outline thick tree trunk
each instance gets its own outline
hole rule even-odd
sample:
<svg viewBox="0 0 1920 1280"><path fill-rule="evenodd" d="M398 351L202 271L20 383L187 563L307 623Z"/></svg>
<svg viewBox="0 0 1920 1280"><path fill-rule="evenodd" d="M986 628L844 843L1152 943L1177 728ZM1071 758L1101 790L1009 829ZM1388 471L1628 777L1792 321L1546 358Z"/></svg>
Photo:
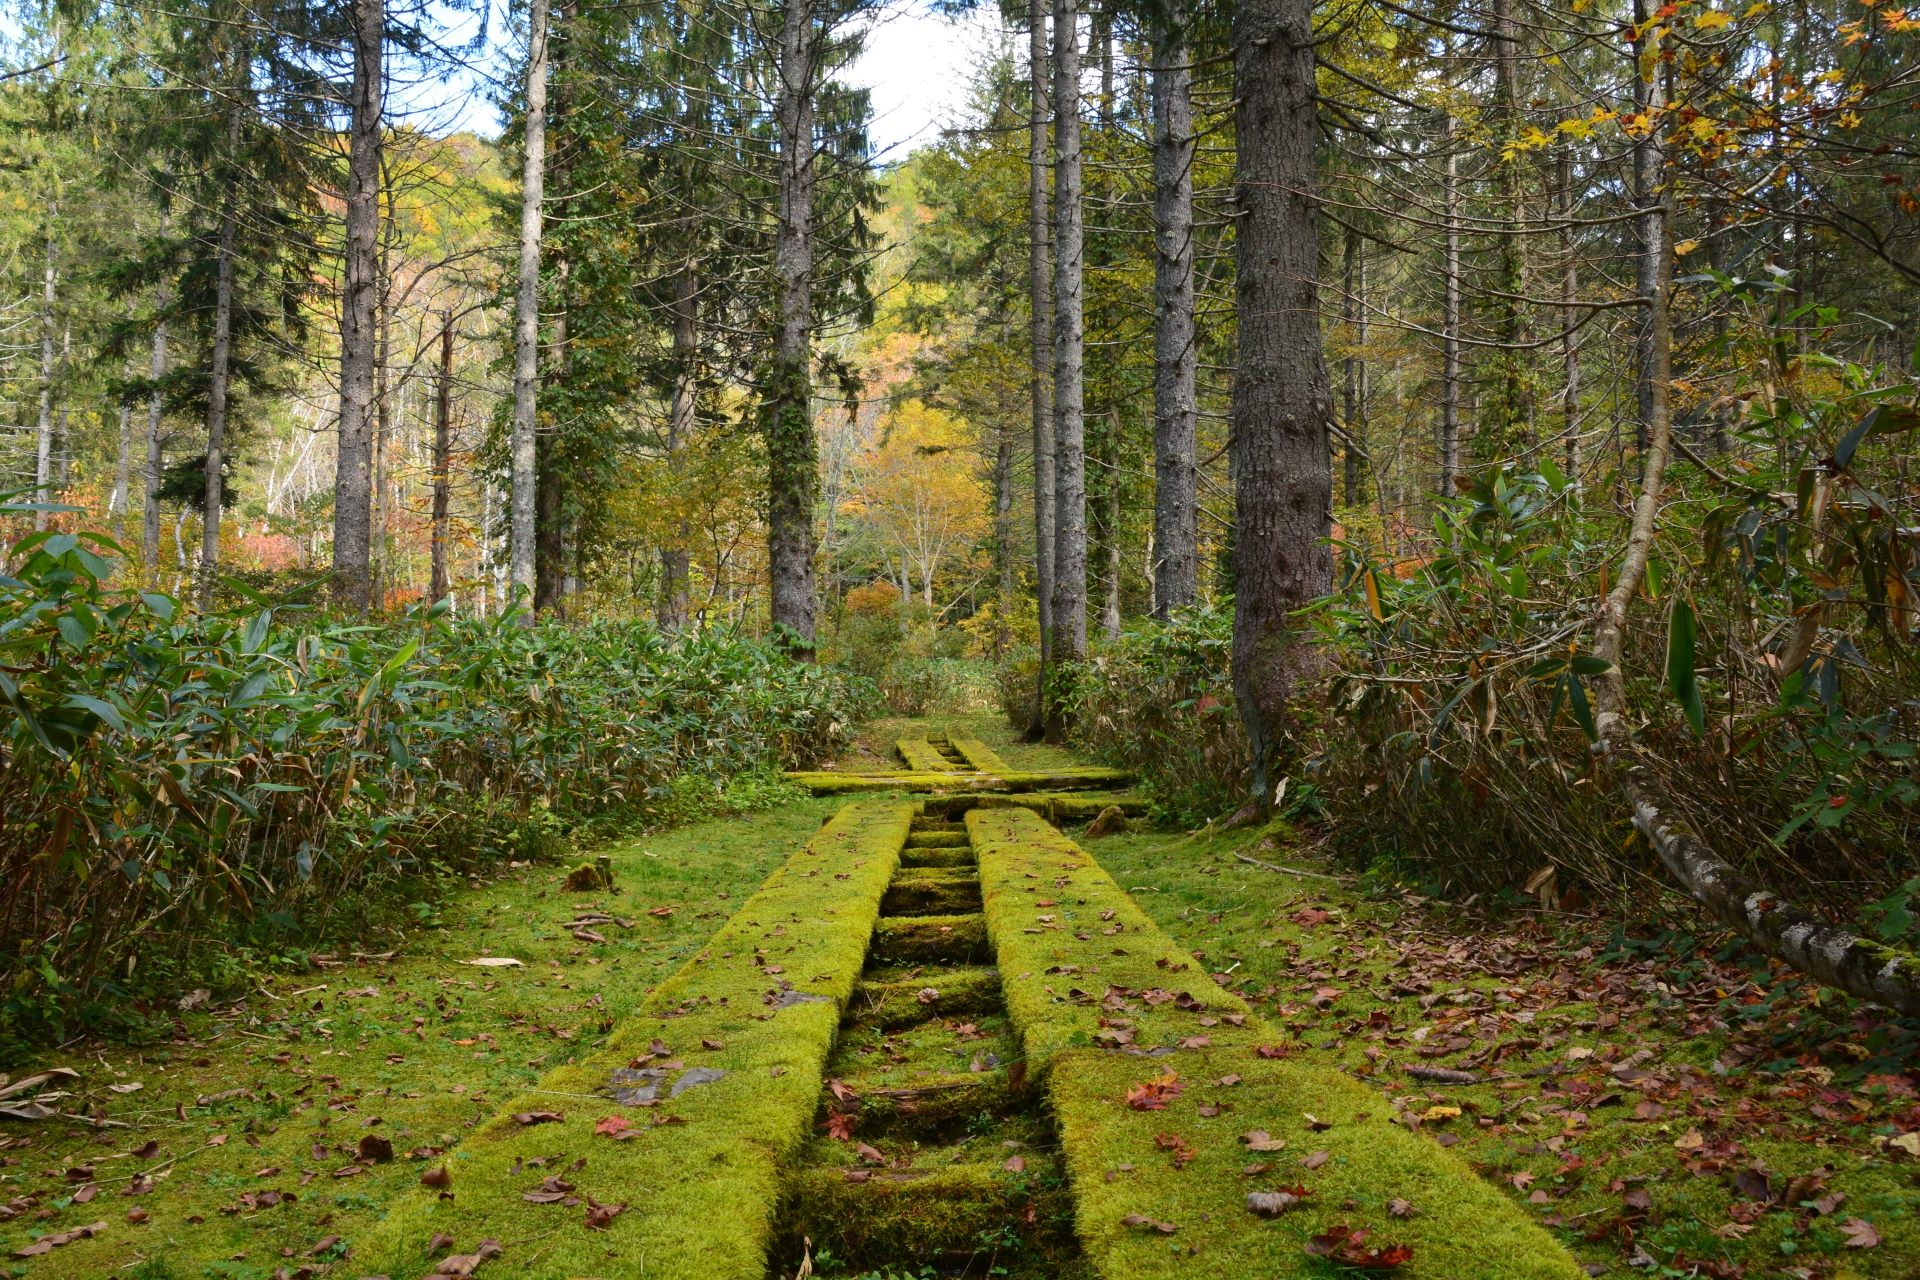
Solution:
<svg viewBox="0 0 1920 1280"><path fill-rule="evenodd" d="M1233 398L1236 451L1235 613L1232 662L1235 697L1251 746L1253 799L1264 811L1272 802L1271 768L1290 725L1288 702L1308 660L1291 613L1332 587L1332 555L1325 541L1330 532L1332 481L1327 425L1332 417L1331 392L1324 360L1317 291L1319 259L1315 195L1316 91L1311 0L1243 0L1234 20L1236 161L1238 350Z"/></svg>
<svg viewBox="0 0 1920 1280"><path fill-rule="evenodd" d="M53 418L53 398L55 366L54 309L56 297L57 245L53 229L59 212L57 204L49 208L43 279L43 303L41 321L41 362L36 443L36 490L33 501L48 504L56 499L52 492ZM35 514L35 530L44 530L48 523L48 512L38 510Z"/></svg>
<svg viewBox="0 0 1920 1280"><path fill-rule="evenodd" d="M1029 122L1029 215L1032 406L1036 593L1039 630L1040 668L1028 738L1038 737L1044 730L1044 694L1051 651L1052 607L1054 572L1054 515L1052 291L1051 215L1049 186L1050 62L1046 0L1029 0L1029 69L1031 81L1031 112Z"/></svg>
<svg viewBox="0 0 1920 1280"><path fill-rule="evenodd" d="M1648 312L1643 311L1635 335L1634 351L1636 394L1636 447L1644 453L1650 447L1651 422L1658 411L1656 401L1652 322ZM1633 199L1636 207L1644 208L1654 202L1657 162L1651 133L1637 134L1631 148ZM1641 298L1652 297L1657 289L1661 265L1657 246L1647 238L1643 220L1636 259L1636 290ZM1636 38L1630 45L1635 62L1632 80L1638 113L1648 119L1658 96L1658 74L1646 75L1639 64L1644 38ZM1633 0L1634 30L1642 33L1649 24L1644 0Z"/></svg>
<svg viewBox="0 0 1920 1280"><path fill-rule="evenodd" d="M341 324L341 401L336 468L333 567L335 600L364 611L369 597L370 515L374 380L377 349L376 317L379 204L382 172L384 0L354 0L354 69L351 89Z"/></svg>
<svg viewBox="0 0 1920 1280"><path fill-rule="evenodd" d="M1443 203L1445 214L1443 349L1443 386L1440 490L1442 498L1452 498L1458 493L1459 461L1461 360L1460 356L1461 292L1460 252L1460 203L1456 123L1450 115L1445 122L1443 137L1448 150L1443 185Z"/></svg>
<svg viewBox="0 0 1920 1280"><path fill-rule="evenodd" d="M394 417L392 371L393 282L390 270L390 248L383 245L380 257L377 311L377 351L375 371L375 423L373 446L369 536L369 606L377 611L384 610L392 584L390 562L391 454Z"/></svg>
<svg viewBox="0 0 1920 1280"><path fill-rule="evenodd" d="M1155 234L1155 393L1154 397L1155 491L1153 589L1154 616L1164 620L1172 610L1192 605L1198 595L1197 419L1192 165L1196 143L1192 119L1190 52L1183 38L1171 30L1155 32L1151 76Z"/></svg>
<svg viewBox="0 0 1920 1280"><path fill-rule="evenodd" d="M1101 611L1101 629L1108 639L1118 639L1122 633L1122 566L1121 531L1124 498L1118 451L1119 416L1117 410L1110 407L1108 437L1103 451L1102 466L1105 504L1102 515L1103 601Z"/></svg>
<svg viewBox="0 0 1920 1280"><path fill-rule="evenodd" d="M678 478L696 425L698 385L698 274L694 263L690 260L676 277L673 334L675 372L668 417L667 449L669 473ZM661 549L661 580L657 622L661 631L675 634L687 626L689 618L690 526L683 518L675 523L671 544Z"/></svg>
<svg viewBox="0 0 1920 1280"><path fill-rule="evenodd" d="M1011 619L1016 599L1016 585L1013 506L1013 475L1015 427L1013 419L1002 419L997 443L993 474L995 505L995 544L997 553L998 599L992 642L992 655L996 661L1003 657L1011 642Z"/></svg>
<svg viewBox="0 0 1920 1280"><path fill-rule="evenodd" d="M558 431L551 431L537 440L536 557L534 605L537 610L564 612L567 591L566 462L564 443ZM554 286L548 371L542 382L564 387L570 370L570 262L564 251L554 255Z"/></svg>
<svg viewBox="0 0 1920 1280"><path fill-rule="evenodd" d="M814 506L818 484L817 444L811 414L811 290L813 270L813 201L815 177L814 100L820 42L810 0L787 0L782 36L777 117L780 148L778 218L775 267L779 293L778 329L765 413L769 473L768 528L771 623L782 631L795 656L810 661L813 655L816 621Z"/></svg>
<svg viewBox="0 0 1920 1280"><path fill-rule="evenodd" d="M131 469L131 434L132 402L123 396L119 403L118 415L117 452L114 487L110 496L109 509L114 521L114 536L116 541L124 544Z"/></svg>
<svg viewBox="0 0 1920 1280"><path fill-rule="evenodd" d="M199 601L202 609L212 609L219 562L219 542L223 503L223 476L225 433L228 411L235 239L237 219L235 181L231 174L226 181L217 263L214 334L211 361L203 519ZM237 144L238 108L229 141Z"/></svg>
<svg viewBox="0 0 1920 1280"><path fill-rule="evenodd" d="M1084 237L1077 0L1056 0L1053 21L1055 134L1053 427L1054 431L1054 574L1050 663L1083 663L1087 645L1087 551L1084 396ZM1047 737L1055 742L1064 739L1066 727L1064 700L1050 696L1046 710Z"/></svg>
<svg viewBox="0 0 1920 1280"><path fill-rule="evenodd" d="M437 603L449 594L450 449L451 445L450 405L453 359L452 317L450 312L444 317L440 340L440 364L436 388L435 427L432 467L432 559L430 599Z"/></svg>
<svg viewBox="0 0 1920 1280"><path fill-rule="evenodd" d="M510 576L512 587L524 593L530 607L536 587L538 342L539 338L539 288L546 151L546 107L549 34L549 0L530 0L529 55L526 92L527 102L515 328L514 401L511 441Z"/></svg>

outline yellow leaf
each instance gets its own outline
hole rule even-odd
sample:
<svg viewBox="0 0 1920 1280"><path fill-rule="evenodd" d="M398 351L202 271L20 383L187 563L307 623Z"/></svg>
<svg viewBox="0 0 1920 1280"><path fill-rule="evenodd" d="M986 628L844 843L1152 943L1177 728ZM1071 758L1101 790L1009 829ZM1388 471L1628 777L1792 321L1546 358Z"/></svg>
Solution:
<svg viewBox="0 0 1920 1280"><path fill-rule="evenodd" d="M1429 1122L1437 1122L1459 1117L1462 1113L1461 1108L1454 1106L1435 1105L1428 1108L1422 1115L1423 1120Z"/></svg>
<svg viewBox="0 0 1920 1280"><path fill-rule="evenodd" d="M1724 12L1713 10L1707 10L1698 15L1695 20L1695 24L1699 29L1707 31L1722 29L1732 24L1732 16Z"/></svg>
<svg viewBox="0 0 1920 1280"><path fill-rule="evenodd" d="M1695 238L1679 242L1674 245L1674 252L1676 256L1685 256L1698 248L1700 242Z"/></svg>

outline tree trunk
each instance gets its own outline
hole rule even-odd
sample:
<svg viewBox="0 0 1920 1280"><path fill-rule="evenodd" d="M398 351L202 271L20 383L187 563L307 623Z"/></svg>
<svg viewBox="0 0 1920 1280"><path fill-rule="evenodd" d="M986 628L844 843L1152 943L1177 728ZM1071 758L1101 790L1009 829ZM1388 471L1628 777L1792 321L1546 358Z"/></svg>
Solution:
<svg viewBox="0 0 1920 1280"><path fill-rule="evenodd" d="M43 278L43 306L41 320L41 369L36 440L36 489L33 500L37 503L50 503L56 499L52 492L53 416L53 396L55 367L54 310L56 296L57 246L53 228L58 216L58 207L56 203L49 209ZM35 511L35 531L44 530L48 523L48 512Z"/></svg>
<svg viewBox="0 0 1920 1280"><path fill-rule="evenodd" d="M131 469L131 430L132 402L123 395L119 402L115 482L110 499L110 513L114 518L114 535L117 542L124 543L127 511L129 503L129 485Z"/></svg>
<svg viewBox="0 0 1920 1280"><path fill-rule="evenodd" d="M449 594L450 445L451 441L450 403L453 361L452 315L449 311L444 317L440 340L440 364L436 390L435 427L432 470L433 482L432 513L432 559L430 599L437 603Z"/></svg>
<svg viewBox="0 0 1920 1280"><path fill-rule="evenodd" d="M1192 165L1195 147L1191 97L1190 52L1183 37L1170 29L1155 31L1151 71L1155 237L1155 505L1153 537L1156 558L1152 567L1154 616L1165 620L1173 610L1193 605L1198 593L1197 419Z"/></svg>
<svg viewBox="0 0 1920 1280"><path fill-rule="evenodd" d="M1077 0L1056 0L1053 21L1055 135L1053 428L1054 432L1054 573L1050 664L1079 664L1087 657L1087 542L1085 472L1083 272L1084 238ZM1064 741L1066 726L1064 697L1048 696L1046 734L1050 741Z"/></svg>
<svg viewBox="0 0 1920 1280"><path fill-rule="evenodd" d="M1044 730L1044 693L1051 652L1052 608L1054 573L1054 512L1052 300L1052 272L1048 160L1050 115L1048 24L1046 0L1029 0L1029 70L1031 82L1031 113L1029 121L1029 214L1032 404L1036 596L1039 627L1040 669L1035 692L1034 713L1027 737L1036 739Z"/></svg>
<svg viewBox="0 0 1920 1280"><path fill-rule="evenodd" d="M351 91L341 325L341 404L336 468L333 566L335 600L364 611L369 598L370 513L374 380L377 345L376 319L379 204L382 172L384 0L354 0L354 67Z"/></svg>
<svg viewBox="0 0 1920 1280"><path fill-rule="evenodd" d="M1362 452L1365 448L1364 414L1366 365L1357 350L1366 341L1364 247L1358 234L1350 228L1346 232L1344 250L1344 301L1343 310L1349 350L1343 361L1343 425L1347 440L1344 455L1344 507L1353 508L1359 504L1362 484Z"/></svg>
<svg viewBox="0 0 1920 1280"><path fill-rule="evenodd" d="M514 402L511 439L510 574L512 587L524 593L529 607L536 587L537 429L539 298L544 181L549 20L549 0L530 0L527 100L515 329Z"/></svg>
<svg viewBox="0 0 1920 1280"><path fill-rule="evenodd" d="M1460 339L1461 303L1458 158L1456 150L1457 133L1455 120L1450 115L1445 121L1443 136L1448 151L1442 189L1445 221L1443 343L1443 402L1440 491L1443 498L1452 498L1458 493L1460 413Z"/></svg>
<svg viewBox="0 0 1920 1280"><path fill-rule="evenodd" d="M1290 724L1288 702L1308 661L1290 613L1331 589L1331 463L1327 427L1333 412L1324 359L1316 284L1319 262L1315 190L1316 90L1311 0L1243 0L1234 20L1236 161L1238 350L1233 395L1236 461L1235 612L1232 661L1235 696L1251 747L1253 800L1264 810L1272 803L1271 767Z"/></svg>
<svg viewBox="0 0 1920 1280"><path fill-rule="evenodd" d="M1120 423L1117 407L1109 406L1109 430L1102 461L1105 485L1105 508L1102 521L1103 576L1104 596L1101 614L1101 630L1110 639L1118 639L1122 633L1122 571L1121 530L1124 496L1119 461L1118 438Z"/></svg>
<svg viewBox="0 0 1920 1280"><path fill-rule="evenodd" d="M1579 338L1574 326L1577 322L1578 270L1572 226L1574 203L1571 154L1563 148L1557 162L1556 184L1559 188L1560 246L1562 261L1561 299L1563 385L1562 400L1567 475L1578 484L1582 465L1579 434L1580 360Z"/></svg>
<svg viewBox="0 0 1920 1280"><path fill-rule="evenodd" d="M1666 395L1663 389L1656 395L1651 312L1643 310L1635 333L1634 366L1636 389L1636 447L1644 453L1650 446L1651 421L1659 411L1655 400ZM1650 132L1636 135L1631 147L1633 198L1636 208L1645 208L1655 201L1655 150ZM1656 246L1647 237L1643 219L1636 261L1636 291L1641 298L1650 298L1657 289L1661 266ZM1640 68L1644 37L1637 37L1630 45L1635 62L1632 78L1637 112L1647 119L1658 96L1658 75L1647 76ZM1634 30L1643 33L1648 22L1644 0L1633 0Z"/></svg>
<svg viewBox="0 0 1920 1280"><path fill-rule="evenodd" d="M820 45L810 0L787 0L782 35L777 117L780 149L778 219L775 267L779 291L779 319L766 413L769 484L768 530L771 621L797 658L813 659L816 618L813 511L818 481L817 445L811 415L811 291L813 267L814 97Z"/></svg>
<svg viewBox="0 0 1920 1280"><path fill-rule="evenodd" d="M999 431L993 473L995 505L995 543L998 561L998 601L992 639L992 656L997 661L1003 658L1011 642L1010 624L1017 590L1013 540L1013 472L1015 427L1012 418L1003 418Z"/></svg>
<svg viewBox="0 0 1920 1280"><path fill-rule="evenodd" d="M377 611L384 610L392 584L390 562L391 455L394 412L392 377L393 280L390 269L391 244L383 244L380 252L376 308L377 350L375 369L375 426L373 438L369 541L369 604Z"/></svg>
<svg viewBox="0 0 1920 1280"><path fill-rule="evenodd" d="M537 611L564 611L567 590L565 505L566 483L564 442L557 430L551 430L536 441L536 556L534 604ZM550 352L547 376L541 381L564 387L570 366L569 260L563 251L555 253Z"/></svg>
<svg viewBox="0 0 1920 1280"><path fill-rule="evenodd" d="M677 482L685 459L684 455L696 426L698 383L698 274L691 259L676 277L673 340L675 363L674 384L669 408L667 446L669 473ZM677 633L686 627L689 620L690 522L682 519L675 522L671 545L661 549L661 581L657 624L662 632Z"/></svg>
<svg viewBox="0 0 1920 1280"><path fill-rule="evenodd" d="M235 175L230 172L226 177L217 265L214 333L211 362L203 517L199 602L202 610L212 610L219 563L219 541L223 502L224 439L228 410L235 238L237 223L237 197ZM230 146L237 150L240 109L235 105L229 139Z"/></svg>
<svg viewBox="0 0 1920 1280"><path fill-rule="evenodd" d="M161 510L158 496L164 472L164 447L166 440L161 431L163 400L158 384L165 372L167 361L167 324L164 318L157 323L153 337L150 376L155 385L149 397L145 446L144 497L141 563L148 570L158 570ZM157 308L164 312L168 300L163 285L157 300Z"/></svg>

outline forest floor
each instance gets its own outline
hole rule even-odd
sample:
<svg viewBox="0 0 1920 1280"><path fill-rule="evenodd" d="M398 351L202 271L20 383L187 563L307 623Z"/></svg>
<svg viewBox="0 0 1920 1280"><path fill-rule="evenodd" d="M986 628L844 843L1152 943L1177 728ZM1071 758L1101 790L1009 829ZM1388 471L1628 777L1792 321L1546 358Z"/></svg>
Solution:
<svg viewBox="0 0 1920 1280"><path fill-rule="evenodd" d="M1316 858L1311 837L1145 830L1085 842L1156 923L1291 1036L1302 1058L1351 1071L1557 1233L1592 1275L1908 1279L1920 1274L1920 1110L1911 1076L1886 1059L1888 1028L1736 950L1704 953L1691 938L1641 936L1594 917L1482 914L1345 874ZM67 1066L81 1073L64 1105L113 1123L0 1122L0 1250L14 1277L118 1275L150 1280L357 1276L349 1251L395 1197L433 1164L461 1160L460 1136L554 1067L599 1042L844 802L820 798L638 839L611 849L618 895L562 893L563 867L507 867L444 898L438 916L390 957L342 955L318 973L260 979L253 991L181 1012L173 1041L140 1047L88 1042L12 1071ZM1016 767L1059 765L1061 753L1015 743L997 716L872 723L843 768L886 767L900 729L935 724L981 738ZM591 905L632 924L599 925L606 943L580 942L562 924ZM1234 1141L1228 1118L1194 1121L1195 1141ZM505 1242L518 1271L539 1255L533 1240ZM481 956L517 957L522 967L472 967ZM1434 1070L1472 1073L1475 1084L1444 1083Z"/></svg>

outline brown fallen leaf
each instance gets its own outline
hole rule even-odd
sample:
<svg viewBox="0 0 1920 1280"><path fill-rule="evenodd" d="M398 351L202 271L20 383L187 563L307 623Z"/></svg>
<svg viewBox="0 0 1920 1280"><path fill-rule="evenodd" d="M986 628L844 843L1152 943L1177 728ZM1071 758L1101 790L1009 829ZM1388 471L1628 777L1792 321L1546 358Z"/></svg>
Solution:
<svg viewBox="0 0 1920 1280"><path fill-rule="evenodd" d="M588 1196L588 1211L583 1224L590 1229L605 1230L609 1228L614 1219L622 1213L627 1207L625 1203L610 1205L599 1204Z"/></svg>
<svg viewBox="0 0 1920 1280"><path fill-rule="evenodd" d="M150 1140L131 1153L134 1158L143 1159L150 1159L159 1153L160 1147L157 1140Z"/></svg>
<svg viewBox="0 0 1920 1280"><path fill-rule="evenodd" d="M435 1233L430 1239L426 1248L429 1254L435 1253L444 1248L451 1248L456 1242L455 1237L445 1233Z"/></svg>
<svg viewBox="0 0 1920 1280"><path fill-rule="evenodd" d="M424 1171L419 1180L422 1185L440 1188L450 1186L452 1181L449 1168L442 1166Z"/></svg>
<svg viewBox="0 0 1920 1280"><path fill-rule="evenodd" d="M1282 1150L1286 1145L1286 1140L1273 1138L1267 1131L1257 1129L1242 1135L1241 1140L1251 1152L1264 1152Z"/></svg>
<svg viewBox="0 0 1920 1280"><path fill-rule="evenodd" d="M1840 1229L1845 1236L1844 1246L1851 1248L1873 1248L1880 1245L1881 1237L1870 1223L1858 1217L1853 1217L1840 1224Z"/></svg>
<svg viewBox="0 0 1920 1280"><path fill-rule="evenodd" d="M1391 1216L1399 1218L1407 1218L1418 1215L1419 1211L1410 1201L1402 1198L1393 1198L1388 1201L1388 1210Z"/></svg>
<svg viewBox="0 0 1920 1280"><path fill-rule="evenodd" d="M1331 1152L1326 1149L1321 1149L1310 1154L1301 1160L1300 1164L1309 1171L1317 1169L1327 1163L1331 1158Z"/></svg>
<svg viewBox="0 0 1920 1280"><path fill-rule="evenodd" d="M1301 1113L1308 1129L1313 1132L1320 1132L1331 1128L1333 1122L1319 1119L1308 1113Z"/></svg>
<svg viewBox="0 0 1920 1280"><path fill-rule="evenodd" d="M1264 1217L1275 1217L1301 1204L1311 1193L1301 1185L1272 1192L1249 1192L1245 1199L1246 1208L1251 1212Z"/></svg>
<svg viewBox="0 0 1920 1280"><path fill-rule="evenodd" d="M73 1194L72 1201L77 1204L83 1204L88 1203L98 1195L100 1188L97 1183L88 1183Z"/></svg>
<svg viewBox="0 0 1920 1280"><path fill-rule="evenodd" d="M1129 1107L1136 1110L1164 1110L1170 1100L1177 1097L1184 1091L1185 1085L1178 1082L1176 1074L1169 1073L1161 1077L1136 1085L1129 1089L1126 1100Z"/></svg>
<svg viewBox="0 0 1920 1280"><path fill-rule="evenodd" d="M306 1257L313 1257L330 1249L340 1241L342 1237L338 1235L329 1235L324 1237L305 1253Z"/></svg>
<svg viewBox="0 0 1920 1280"><path fill-rule="evenodd" d="M140 1208L135 1208L128 1211L126 1219L129 1224L139 1224L147 1221L151 1215L147 1210Z"/></svg>
<svg viewBox="0 0 1920 1280"><path fill-rule="evenodd" d="M1177 1229L1175 1225L1159 1222L1140 1214L1127 1214L1122 1220L1122 1225L1129 1227L1144 1227L1160 1233L1170 1235L1175 1233Z"/></svg>
<svg viewBox="0 0 1920 1280"><path fill-rule="evenodd" d="M390 1162L394 1156L392 1142L385 1137L369 1134L362 1137L358 1145L359 1160L376 1163Z"/></svg>
<svg viewBox="0 0 1920 1280"><path fill-rule="evenodd" d="M529 1126L542 1123L559 1123L564 1122L564 1115L558 1112L542 1110L529 1112L515 1113L513 1117L515 1121L524 1126Z"/></svg>
<svg viewBox="0 0 1920 1280"><path fill-rule="evenodd" d="M876 1148L866 1143L857 1143L854 1148L856 1154L863 1162L879 1166L885 1166L888 1162L886 1156Z"/></svg>
<svg viewBox="0 0 1920 1280"><path fill-rule="evenodd" d="M1003 1164L1003 1170L1012 1173L1019 1173L1024 1171L1026 1167L1024 1158L1018 1155L1014 1155L1006 1160Z"/></svg>

